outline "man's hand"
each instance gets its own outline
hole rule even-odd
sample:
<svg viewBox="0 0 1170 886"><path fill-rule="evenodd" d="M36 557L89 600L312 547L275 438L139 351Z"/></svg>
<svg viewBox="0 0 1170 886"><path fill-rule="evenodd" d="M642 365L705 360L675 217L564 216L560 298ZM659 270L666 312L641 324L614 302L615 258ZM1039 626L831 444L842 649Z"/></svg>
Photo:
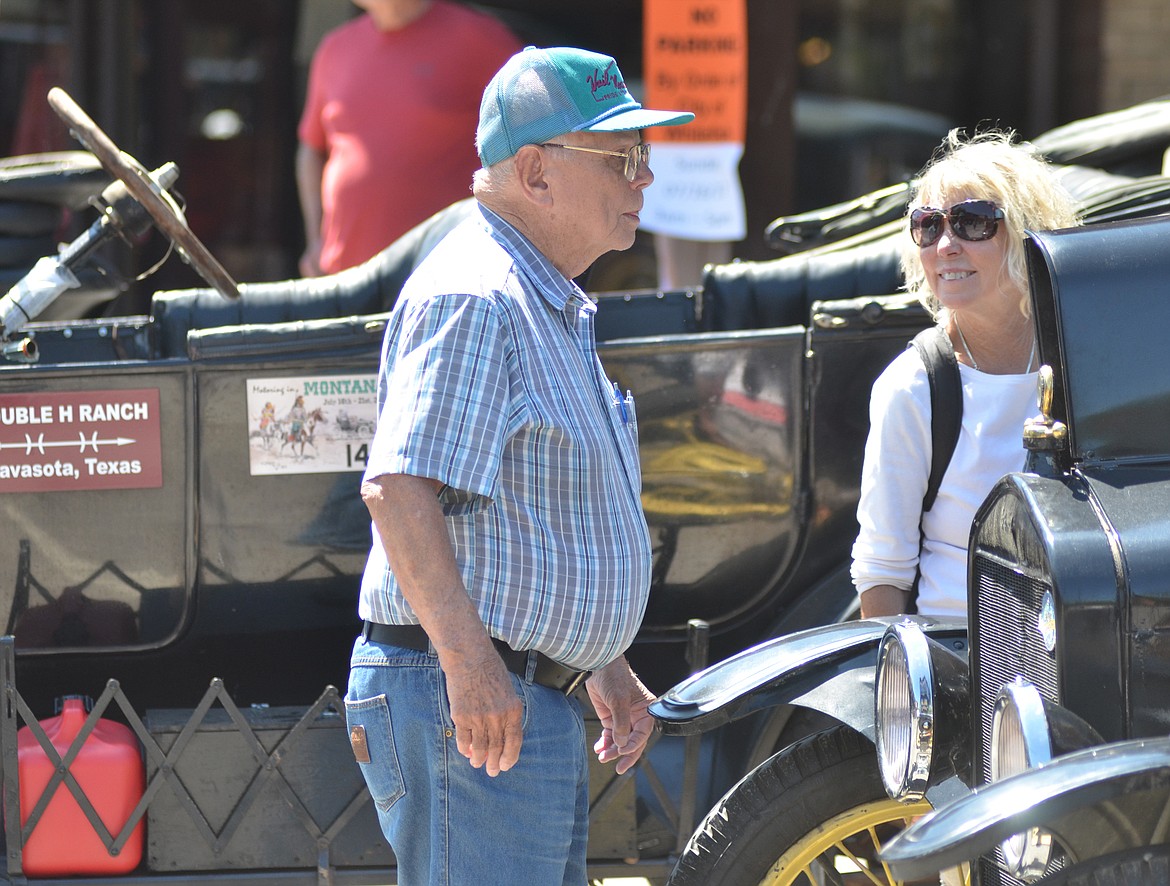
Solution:
<svg viewBox="0 0 1170 886"><path fill-rule="evenodd" d="M620 775L631 769L640 757L654 728L654 721L647 708L656 698L636 677L623 656L593 674L586 683L589 696L602 725L602 734L593 747L600 762L607 763L616 760L615 771Z"/></svg>
<svg viewBox="0 0 1170 886"><path fill-rule="evenodd" d="M523 706L513 687L510 676L492 647L490 653L478 661L467 660L450 669L444 668L451 715L455 725L458 751L476 768L483 768L491 778L513 767L519 758L523 738L522 727Z"/></svg>

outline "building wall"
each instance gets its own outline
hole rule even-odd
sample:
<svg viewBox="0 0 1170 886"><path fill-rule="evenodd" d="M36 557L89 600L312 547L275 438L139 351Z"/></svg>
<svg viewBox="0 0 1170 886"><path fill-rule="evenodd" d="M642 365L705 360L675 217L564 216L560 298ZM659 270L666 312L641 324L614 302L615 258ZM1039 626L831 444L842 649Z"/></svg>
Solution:
<svg viewBox="0 0 1170 886"><path fill-rule="evenodd" d="M1139 102L1170 94L1170 21L1166 0L1104 0L1101 45L1101 111L1117 110Z"/></svg>

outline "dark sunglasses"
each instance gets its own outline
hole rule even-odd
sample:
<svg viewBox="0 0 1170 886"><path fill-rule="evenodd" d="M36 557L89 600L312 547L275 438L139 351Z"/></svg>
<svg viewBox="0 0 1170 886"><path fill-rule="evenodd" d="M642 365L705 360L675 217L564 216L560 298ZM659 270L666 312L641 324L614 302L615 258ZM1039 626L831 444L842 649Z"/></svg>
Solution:
<svg viewBox="0 0 1170 886"><path fill-rule="evenodd" d="M949 222L953 234L963 240L975 242L989 240L997 234L999 220L1004 218L1004 211L992 202L985 200L967 200L953 206L948 210L930 207L921 207L912 211L910 217L910 233L913 240L920 248L934 245L942 235L945 223Z"/></svg>

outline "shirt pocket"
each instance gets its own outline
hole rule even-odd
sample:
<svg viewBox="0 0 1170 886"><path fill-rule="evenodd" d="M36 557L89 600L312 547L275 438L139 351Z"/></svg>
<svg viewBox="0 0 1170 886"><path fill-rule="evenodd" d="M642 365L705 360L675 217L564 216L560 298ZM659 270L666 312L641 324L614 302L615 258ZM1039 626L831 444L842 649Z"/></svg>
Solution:
<svg viewBox="0 0 1170 886"><path fill-rule="evenodd" d="M619 457L634 494L640 496L642 489L641 467L638 440L638 424L636 407L633 395L628 391L623 394L615 383L611 389L611 409L615 414L613 420L615 428L614 438Z"/></svg>

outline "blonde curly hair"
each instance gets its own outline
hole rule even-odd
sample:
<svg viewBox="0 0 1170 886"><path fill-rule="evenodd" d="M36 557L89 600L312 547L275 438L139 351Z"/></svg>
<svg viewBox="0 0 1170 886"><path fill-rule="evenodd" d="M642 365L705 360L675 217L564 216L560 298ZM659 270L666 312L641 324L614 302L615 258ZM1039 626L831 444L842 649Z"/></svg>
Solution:
<svg viewBox="0 0 1170 886"><path fill-rule="evenodd" d="M901 262L906 290L917 297L936 320L942 310L922 268L921 250L909 236L909 215L920 206L942 206L958 200L975 199L990 200L1005 211L998 235L1008 238L1000 273L1000 287L1006 292L1019 292L1021 313L1030 315L1024 232L1070 227L1079 223L1077 204L1059 181L1053 168L1030 143L1018 142L1012 130L985 130L968 137L959 128L951 130L914 182L905 220Z"/></svg>

